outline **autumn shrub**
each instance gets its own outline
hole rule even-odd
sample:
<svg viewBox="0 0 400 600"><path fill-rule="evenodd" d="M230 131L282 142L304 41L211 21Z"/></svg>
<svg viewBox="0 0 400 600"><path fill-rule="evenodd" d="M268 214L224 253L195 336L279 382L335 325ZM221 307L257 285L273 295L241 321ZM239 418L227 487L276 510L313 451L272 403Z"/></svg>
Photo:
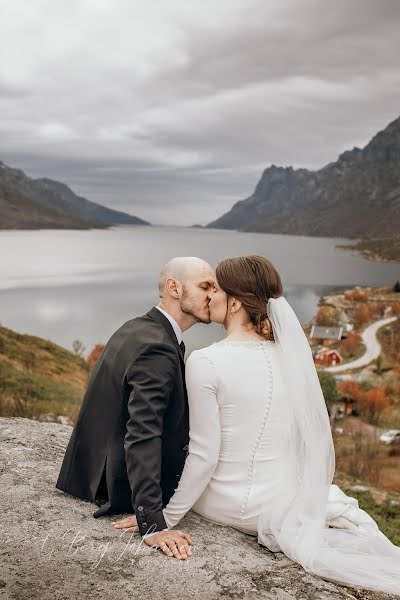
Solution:
<svg viewBox="0 0 400 600"><path fill-rule="evenodd" d="M105 346L101 344L96 344L91 351L86 359L87 365L88 363L90 367L93 367L99 357L103 351Z"/></svg>
<svg viewBox="0 0 400 600"><path fill-rule="evenodd" d="M341 343L341 348L342 354L347 357L350 357L355 355L360 347L362 343L362 339L361 335L356 332L352 331L347 336Z"/></svg>
<svg viewBox="0 0 400 600"><path fill-rule="evenodd" d="M344 296L346 300L349 300L359 302L364 302L368 299L367 295L365 291L361 290L353 289L355 290L349 290L345 291Z"/></svg>
<svg viewBox="0 0 400 600"><path fill-rule="evenodd" d="M341 311L331 306L324 305L318 308L316 317L316 321L317 325L329 327L330 326L337 326L339 316Z"/></svg>
<svg viewBox="0 0 400 600"><path fill-rule="evenodd" d="M370 310L368 304L358 304L355 308L353 313L353 317L357 325L359 326L367 324L371 319L371 315Z"/></svg>

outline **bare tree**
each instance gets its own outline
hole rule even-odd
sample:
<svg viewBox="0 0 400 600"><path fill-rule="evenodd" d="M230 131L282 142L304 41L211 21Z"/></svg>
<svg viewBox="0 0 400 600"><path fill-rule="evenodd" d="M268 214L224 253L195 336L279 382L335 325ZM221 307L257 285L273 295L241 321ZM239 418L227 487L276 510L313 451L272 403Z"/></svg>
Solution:
<svg viewBox="0 0 400 600"><path fill-rule="evenodd" d="M79 340L74 340L72 344L73 352L78 356L83 357L83 354L86 348L84 347L83 343Z"/></svg>

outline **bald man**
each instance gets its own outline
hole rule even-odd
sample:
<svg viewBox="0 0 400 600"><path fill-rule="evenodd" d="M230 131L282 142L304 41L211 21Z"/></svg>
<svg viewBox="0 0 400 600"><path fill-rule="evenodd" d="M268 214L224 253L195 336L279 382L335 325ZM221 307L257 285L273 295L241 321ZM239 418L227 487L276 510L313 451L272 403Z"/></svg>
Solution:
<svg viewBox="0 0 400 600"><path fill-rule="evenodd" d="M127 321L110 338L92 371L76 423L73 429L55 487L76 497L98 504L99 508L92 516L97 517L134 512L135 517L130 519L131 530L138 530L147 544L159 547L168 555L181 559L190 555L190 536L182 532L168 531L162 512L178 484L187 454L189 438L189 422L184 370L184 347L181 334L196 323L210 323L208 293L215 283L215 274L210 265L197 257L176 257L169 261L160 272L159 287L160 302L146 314Z"/></svg>

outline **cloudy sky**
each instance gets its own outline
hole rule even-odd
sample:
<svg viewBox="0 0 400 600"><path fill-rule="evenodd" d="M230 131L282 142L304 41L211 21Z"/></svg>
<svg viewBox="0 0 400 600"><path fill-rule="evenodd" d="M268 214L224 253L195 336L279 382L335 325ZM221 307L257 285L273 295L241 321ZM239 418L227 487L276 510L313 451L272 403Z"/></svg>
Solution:
<svg viewBox="0 0 400 600"><path fill-rule="evenodd" d="M337 158L342 151L366 144L372 136L400 114L399 92L400 88L400 2L396 0L207 0L30 0L0 0L0 160L35 177L46 176L66 182L77 192L94 201L135 214L156 224L204 224L224 213L237 200L250 195L265 167L273 164L316 169Z"/></svg>

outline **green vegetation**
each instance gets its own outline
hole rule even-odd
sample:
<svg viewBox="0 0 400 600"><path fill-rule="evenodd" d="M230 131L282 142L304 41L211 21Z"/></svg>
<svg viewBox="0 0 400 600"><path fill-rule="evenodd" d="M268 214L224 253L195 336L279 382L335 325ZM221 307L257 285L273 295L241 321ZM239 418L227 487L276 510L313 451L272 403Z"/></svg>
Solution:
<svg viewBox="0 0 400 600"><path fill-rule="evenodd" d="M42 415L64 415L74 421L78 413L88 378L90 368L84 360L65 349L47 340L34 336L17 333L4 327L0 327L0 416L22 416L32 418L38 418Z"/></svg>
<svg viewBox="0 0 400 600"><path fill-rule="evenodd" d="M340 471L337 471L333 480L346 494L358 500L360 508L367 512L377 523L380 529L390 540L395 545L400 546L400 494L371 486L369 482L354 478L347 475ZM369 489L357 491L351 488L358 485Z"/></svg>
<svg viewBox="0 0 400 600"><path fill-rule="evenodd" d="M321 387L327 407L329 413L333 404L337 401L338 395L337 389L336 380L333 374L327 371L323 370L317 370L318 375Z"/></svg>

